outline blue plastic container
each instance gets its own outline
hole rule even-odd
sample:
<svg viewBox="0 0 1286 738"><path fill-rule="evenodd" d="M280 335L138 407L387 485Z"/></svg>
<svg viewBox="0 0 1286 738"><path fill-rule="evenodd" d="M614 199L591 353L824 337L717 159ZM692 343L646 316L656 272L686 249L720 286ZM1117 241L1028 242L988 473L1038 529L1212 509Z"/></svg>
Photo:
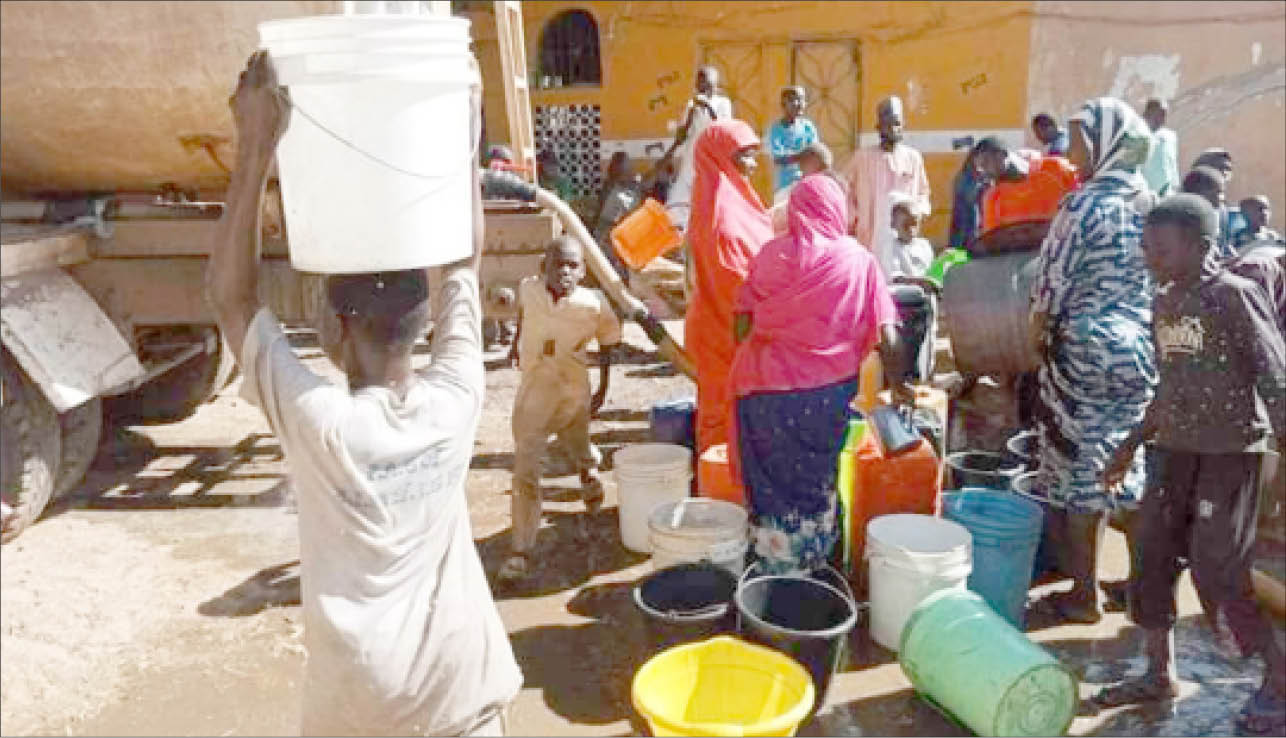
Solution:
<svg viewBox="0 0 1286 738"><path fill-rule="evenodd" d="M649 419L651 437L654 442L681 445L695 451L695 427L696 401L692 396L655 404L651 410Z"/></svg>
<svg viewBox="0 0 1286 738"><path fill-rule="evenodd" d="M1048 574L1060 572L1059 551L1063 544L1063 532L1062 527L1065 515L1062 508L1054 506L1046 496L1035 485L1039 472L1032 471L1023 473L1014 479L1012 488L1015 494L1038 505L1044 513L1042 537L1035 556L1032 579L1037 580Z"/></svg>
<svg viewBox="0 0 1286 738"><path fill-rule="evenodd" d="M1038 505L1013 493L983 488L968 488L961 491L942 494L943 517L963 525L973 537L973 567L966 586L978 594L1000 615L1020 630L1023 626L1026 596L1031 583L1035 556L1042 534L1043 512Z"/></svg>

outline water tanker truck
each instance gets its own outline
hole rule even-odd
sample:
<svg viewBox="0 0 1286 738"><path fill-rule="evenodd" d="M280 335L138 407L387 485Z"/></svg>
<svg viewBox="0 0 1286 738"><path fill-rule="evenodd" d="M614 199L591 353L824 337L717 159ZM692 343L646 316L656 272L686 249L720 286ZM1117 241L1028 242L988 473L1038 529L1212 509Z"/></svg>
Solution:
<svg viewBox="0 0 1286 738"><path fill-rule="evenodd" d="M230 381L236 366L203 295L206 260L235 153L235 135L227 100L246 59L258 46L257 24L266 20L354 11L349 3L290 0L279 2L5 2L0 5L0 396L0 499L3 505L2 541L10 541L39 516L51 498L76 489L96 452L104 422L164 422L186 418ZM513 316L512 289L523 276L537 272L544 244L562 231L557 214L529 202L495 201L487 206L487 241L482 278L486 312L491 320ZM279 198L271 184L263 209L262 297L286 324L308 325L315 314L321 277L292 270ZM445 3L393 3L423 12L443 12Z"/></svg>

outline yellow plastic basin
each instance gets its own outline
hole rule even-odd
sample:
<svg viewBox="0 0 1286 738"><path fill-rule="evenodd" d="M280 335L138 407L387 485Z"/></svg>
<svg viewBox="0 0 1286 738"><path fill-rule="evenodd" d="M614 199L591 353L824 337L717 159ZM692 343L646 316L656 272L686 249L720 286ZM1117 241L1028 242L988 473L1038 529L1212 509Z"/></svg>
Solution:
<svg viewBox="0 0 1286 738"><path fill-rule="evenodd" d="M814 703L815 693L811 678L805 668L782 653L728 636L719 636L705 641L677 646L657 654L640 668L633 681L632 696L634 707L647 721L654 736L793 736Z"/></svg>

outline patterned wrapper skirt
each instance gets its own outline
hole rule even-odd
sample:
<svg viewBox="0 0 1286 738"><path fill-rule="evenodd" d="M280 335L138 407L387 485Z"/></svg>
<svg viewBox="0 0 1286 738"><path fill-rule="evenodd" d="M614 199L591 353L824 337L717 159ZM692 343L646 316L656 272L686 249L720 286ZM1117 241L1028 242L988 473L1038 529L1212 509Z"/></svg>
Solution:
<svg viewBox="0 0 1286 738"><path fill-rule="evenodd" d="M752 549L764 570L771 574L808 572L825 566L841 533L836 480L838 460L848 419L854 415L849 406L857 390L857 378L815 389L786 392L758 393L739 398L736 403L737 433L743 478L752 524Z"/></svg>
<svg viewBox="0 0 1286 738"><path fill-rule="evenodd" d="M1145 483L1144 454L1140 449L1121 489L1110 495L1100 482L1107 460L1141 419L1152 397L1157 377L1149 327L1128 319L1080 318L1064 323L1039 375L1040 401L1037 405L1037 419L1041 437L1038 485L1054 503L1078 514L1137 508Z"/></svg>

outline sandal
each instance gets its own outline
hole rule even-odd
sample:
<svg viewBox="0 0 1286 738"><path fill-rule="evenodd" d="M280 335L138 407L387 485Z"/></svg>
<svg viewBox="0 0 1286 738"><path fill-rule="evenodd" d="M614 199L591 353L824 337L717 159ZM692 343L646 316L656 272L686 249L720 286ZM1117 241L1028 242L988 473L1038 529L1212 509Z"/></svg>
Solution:
<svg viewBox="0 0 1286 738"><path fill-rule="evenodd" d="M1103 688L1090 699L1090 703L1097 708L1110 708L1148 703L1162 703L1174 700L1178 695L1178 688L1167 680L1158 679L1155 675L1146 675Z"/></svg>
<svg viewBox="0 0 1286 738"><path fill-rule="evenodd" d="M1071 597L1071 591L1051 593L1032 603L1030 607L1033 612L1048 618L1064 623L1091 625L1096 624L1102 620L1102 614L1096 606L1086 607L1084 603Z"/></svg>
<svg viewBox="0 0 1286 738"><path fill-rule="evenodd" d="M529 573L529 566L530 564L528 555L523 553L514 553L504 562L497 575L500 580L506 582L514 582L526 578Z"/></svg>
<svg viewBox="0 0 1286 738"><path fill-rule="evenodd" d="M1247 702L1236 717L1235 724L1238 734L1255 736L1278 735L1286 734L1286 698L1273 695L1267 687L1261 687Z"/></svg>

